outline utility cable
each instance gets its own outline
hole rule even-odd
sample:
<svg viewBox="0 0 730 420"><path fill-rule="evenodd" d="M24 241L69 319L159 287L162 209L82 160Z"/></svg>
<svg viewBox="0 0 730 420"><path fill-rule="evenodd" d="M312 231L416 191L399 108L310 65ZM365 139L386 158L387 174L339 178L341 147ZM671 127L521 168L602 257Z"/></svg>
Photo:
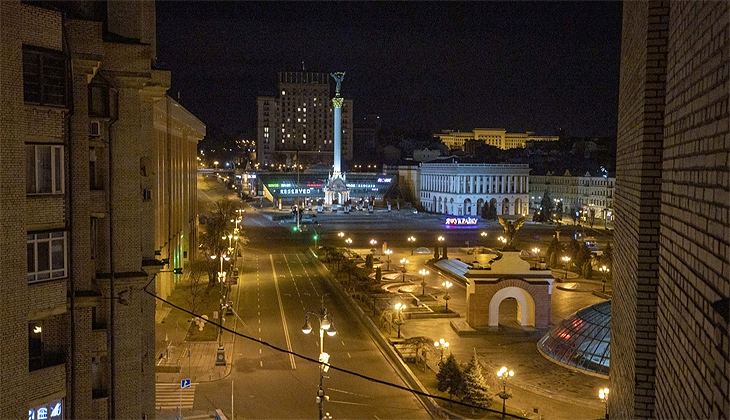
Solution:
<svg viewBox="0 0 730 420"><path fill-rule="evenodd" d="M409 392L423 397L427 397L474 409L478 409L502 415L501 411L483 407L420 391L372 377L343 368L328 364L330 369L354 376L365 380ZM320 361L286 349L278 347L265 341L254 338L230 329L215 321L207 320L206 322L233 334L283 353L289 354L309 362L321 365ZM170 306L199 319L200 315L179 306L145 289L145 292L155 298ZM517 419L527 420L527 418L508 413L504 415Z"/></svg>

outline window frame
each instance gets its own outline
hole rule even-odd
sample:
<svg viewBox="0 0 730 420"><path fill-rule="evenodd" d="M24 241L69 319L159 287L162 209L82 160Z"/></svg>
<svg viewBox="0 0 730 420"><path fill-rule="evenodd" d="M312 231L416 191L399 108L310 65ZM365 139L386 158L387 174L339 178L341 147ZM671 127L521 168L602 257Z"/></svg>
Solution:
<svg viewBox="0 0 730 420"><path fill-rule="evenodd" d="M32 171L34 179L34 187L32 191L28 191L28 174L26 174L26 195L59 195L65 193L65 145L61 144L37 143L26 143L26 163L28 155L28 148L33 148L33 168L26 167L26 171ZM39 167L40 162L38 149L42 147L50 147L50 177L51 191L40 191L40 179L39 174L41 171ZM56 150L59 151L60 162L56 162Z"/></svg>
<svg viewBox="0 0 730 420"><path fill-rule="evenodd" d="M27 266L27 280L28 284L33 284L42 282L67 278L69 269L68 262L69 257L68 252L68 235L66 230L54 230L52 231L35 231L27 233L26 242L27 251L29 251L28 246L33 246L32 262L29 256L27 262L28 266L32 263L34 270L30 271ZM58 269L53 269L53 241L62 240L62 248L63 252L62 261L62 268ZM46 242L48 251L47 261L49 267L45 270L39 270L38 266L39 258L39 249L38 244ZM39 235L47 235L47 238L38 238ZM48 277L38 278L39 275L45 275L46 273ZM61 234L60 237L55 235Z"/></svg>
<svg viewBox="0 0 730 420"><path fill-rule="evenodd" d="M23 97L25 103L34 104L44 106L67 108L69 96L68 89L68 64L67 57L60 51L27 45L23 45L22 51L23 57ZM49 60L59 60L63 63L61 76L53 75L50 70L52 67ZM38 67L37 73L31 74L26 64L30 63L29 57L34 57L34 62ZM37 84L38 98L29 98L30 94L27 87L32 84ZM49 82L55 79L61 79L61 86L56 86ZM54 88L60 88L60 94L54 95L52 92ZM49 100L53 96L60 96L61 100Z"/></svg>

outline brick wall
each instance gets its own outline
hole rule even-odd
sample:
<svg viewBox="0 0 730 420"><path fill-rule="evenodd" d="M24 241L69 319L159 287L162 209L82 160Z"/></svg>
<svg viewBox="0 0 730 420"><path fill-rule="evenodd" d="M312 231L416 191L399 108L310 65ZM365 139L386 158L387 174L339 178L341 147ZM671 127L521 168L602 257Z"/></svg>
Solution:
<svg viewBox="0 0 730 420"><path fill-rule="evenodd" d="M730 295L730 192L730 137L728 103L730 11L727 2L625 2L624 9L618 131L616 197L616 255L612 312L611 398L609 410L612 418L729 418L730 364L727 315L723 316L710 305Z"/></svg>
<svg viewBox="0 0 730 420"><path fill-rule="evenodd" d="M727 321L709 304L730 295L730 118L728 111L730 86L730 8L727 2L671 2L668 40L666 104L662 198L657 327L656 416L660 418L730 418L730 357Z"/></svg>
<svg viewBox="0 0 730 420"><path fill-rule="evenodd" d="M614 276L614 297L612 305L612 346L610 378L611 386L610 412L613 418L651 418L654 414L654 373L656 353L656 314L660 197L666 61L666 42L668 19L668 5L663 2L626 2L624 6L623 34L619 107L616 190L616 257Z"/></svg>

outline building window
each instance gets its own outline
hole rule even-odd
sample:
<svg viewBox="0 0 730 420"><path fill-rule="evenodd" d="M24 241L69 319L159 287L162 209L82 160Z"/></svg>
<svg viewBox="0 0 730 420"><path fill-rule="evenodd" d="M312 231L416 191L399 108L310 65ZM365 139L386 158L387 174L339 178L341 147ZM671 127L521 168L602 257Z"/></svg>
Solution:
<svg viewBox="0 0 730 420"><path fill-rule="evenodd" d="M65 231L54 231L56 232L34 233L27 234L27 279L29 283L59 278L67 277L67 240Z"/></svg>
<svg viewBox="0 0 730 420"><path fill-rule="evenodd" d="M90 147L89 152L89 164L90 186L90 190L98 190L102 189L101 178L99 172L99 167L97 153L97 149L94 147Z"/></svg>
<svg viewBox="0 0 730 420"><path fill-rule="evenodd" d="M60 53L24 47L23 50L23 76L24 98L25 102L33 103L42 105L59 106L66 106L66 62L64 56Z"/></svg>
<svg viewBox="0 0 730 420"><path fill-rule="evenodd" d="M63 146L49 145L32 145L26 145L26 192L29 194L60 194L64 192L64 165Z"/></svg>
<svg viewBox="0 0 730 420"><path fill-rule="evenodd" d="M107 86L96 84L89 85L88 107L90 116L99 117L109 117L109 94Z"/></svg>

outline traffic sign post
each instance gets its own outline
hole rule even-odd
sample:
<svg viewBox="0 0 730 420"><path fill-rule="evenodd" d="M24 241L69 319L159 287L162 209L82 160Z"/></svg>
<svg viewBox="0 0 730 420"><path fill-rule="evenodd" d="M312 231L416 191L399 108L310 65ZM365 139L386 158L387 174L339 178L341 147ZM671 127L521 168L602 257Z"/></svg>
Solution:
<svg viewBox="0 0 730 420"><path fill-rule="evenodd" d="M181 412L182 402L182 389L191 387L191 379L182 379L181 382L180 392L179 399L179 414L178 418L182 418Z"/></svg>

